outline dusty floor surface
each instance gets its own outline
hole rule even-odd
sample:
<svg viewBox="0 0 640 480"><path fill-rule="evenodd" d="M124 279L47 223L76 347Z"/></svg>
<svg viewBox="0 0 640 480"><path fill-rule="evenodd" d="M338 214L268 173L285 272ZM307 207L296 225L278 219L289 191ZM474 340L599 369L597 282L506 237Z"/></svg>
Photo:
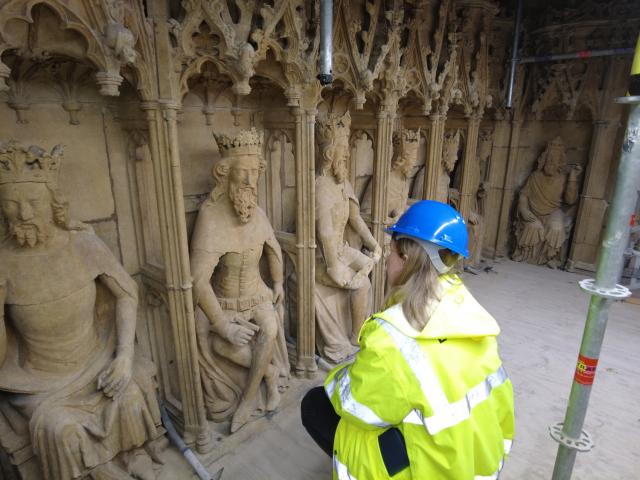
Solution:
<svg viewBox="0 0 640 480"><path fill-rule="evenodd" d="M465 282L476 297L495 316L502 328L500 339L502 358L515 387L517 428L515 444L500 479L550 479L558 445L548 436L548 425L563 420L589 300L577 287L578 275L505 261L494 266L494 273L465 274ZM611 307L609 323L586 421L586 429L594 437L596 446L591 452L578 454L573 480L632 480L640 477L640 305L618 303ZM261 419L240 430L236 439L218 435L221 440L216 451L204 458L212 473L224 466L223 480L317 480L330 478L330 462L306 435L299 421L298 405L303 393L313 382L295 381L281 410L269 419ZM166 478L190 478L175 476Z"/></svg>

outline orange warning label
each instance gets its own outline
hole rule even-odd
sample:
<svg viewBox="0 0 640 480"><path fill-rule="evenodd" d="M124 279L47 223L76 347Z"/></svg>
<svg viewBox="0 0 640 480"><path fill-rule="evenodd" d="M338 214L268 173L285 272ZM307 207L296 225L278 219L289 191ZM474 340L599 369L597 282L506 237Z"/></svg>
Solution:
<svg viewBox="0 0 640 480"><path fill-rule="evenodd" d="M579 383L585 385L592 385L594 380L598 359L590 358L586 357L582 355L579 355L575 373L574 380Z"/></svg>

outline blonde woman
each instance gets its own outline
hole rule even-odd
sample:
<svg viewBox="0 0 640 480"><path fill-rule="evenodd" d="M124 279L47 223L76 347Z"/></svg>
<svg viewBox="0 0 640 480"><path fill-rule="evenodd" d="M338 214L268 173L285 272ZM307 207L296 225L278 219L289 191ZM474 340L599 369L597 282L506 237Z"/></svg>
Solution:
<svg viewBox="0 0 640 480"><path fill-rule="evenodd" d="M385 310L369 318L363 326L359 336L360 349L353 363L338 366L329 374L324 387L313 388L303 399L301 410L303 424L319 446L333 458L333 478L338 480L421 479L450 479L457 480L497 478L510 449L514 430L513 390L500 359L496 339L500 329L494 319L471 295L457 276L448 272L459 257L468 257L467 229L463 219L452 207L436 201L422 201L413 205L388 231L392 236L391 252L387 262L387 280L390 290Z"/></svg>

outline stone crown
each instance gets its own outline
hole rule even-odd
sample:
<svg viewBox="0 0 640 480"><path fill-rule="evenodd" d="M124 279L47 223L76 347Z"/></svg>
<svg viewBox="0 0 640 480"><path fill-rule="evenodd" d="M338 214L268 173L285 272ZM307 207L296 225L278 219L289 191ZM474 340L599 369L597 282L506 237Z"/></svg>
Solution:
<svg viewBox="0 0 640 480"><path fill-rule="evenodd" d="M234 137L224 134L220 134L212 133L215 139L220 153L223 158L234 156L251 155L262 155L263 134L252 127L250 130L242 130Z"/></svg>
<svg viewBox="0 0 640 480"><path fill-rule="evenodd" d="M340 137L349 137L351 121L350 113L348 110L344 115L332 114L328 114L324 116L319 116L316 122L316 130L319 142L327 141L327 140Z"/></svg>
<svg viewBox="0 0 640 480"><path fill-rule="evenodd" d="M0 184L19 183L45 183L55 185L57 184L59 169L63 153L63 146L59 145L55 146L50 153L35 145L27 147L14 140L7 142L0 142Z"/></svg>
<svg viewBox="0 0 640 480"><path fill-rule="evenodd" d="M402 142L410 143L419 142L420 128L416 130L403 129L402 131L394 131L393 136L393 144L398 145Z"/></svg>

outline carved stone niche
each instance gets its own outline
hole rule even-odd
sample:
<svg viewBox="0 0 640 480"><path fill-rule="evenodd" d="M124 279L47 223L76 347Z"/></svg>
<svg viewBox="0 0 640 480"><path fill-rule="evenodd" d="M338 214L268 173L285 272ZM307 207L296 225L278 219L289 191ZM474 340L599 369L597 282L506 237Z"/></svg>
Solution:
<svg viewBox="0 0 640 480"><path fill-rule="evenodd" d="M517 204L517 214L515 222L516 245L512 255L513 261L522 261L557 268L563 266L566 256L566 243L573 224L574 206L578 199L579 179L582 169L579 165L568 166L564 143L560 136L549 142L538 158L536 168L529 176L519 194Z"/></svg>
<svg viewBox="0 0 640 480"><path fill-rule="evenodd" d="M44 60L36 59L25 59L12 55L4 55L3 60L11 67L11 73L8 79L7 105L16 112L16 122L20 124L28 124L32 104L42 103L42 98L36 98L51 91L57 97L61 107L68 113L70 125L80 125L80 113L86 100L81 99L81 91L87 86L93 84L92 75L96 71L92 66L60 57L55 57Z"/></svg>
<svg viewBox="0 0 640 480"><path fill-rule="evenodd" d="M348 161L351 117L349 112L342 115L331 113L321 115L316 122L317 164L316 189L316 234L317 242L315 300L318 349L323 357L332 362L340 362L356 351L357 337L362 324L369 313L371 307L369 274L381 255L381 250L361 216L358 199L348 178ZM367 254L347 243L347 226L351 227L366 249Z"/></svg>
<svg viewBox="0 0 640 480"><path fill-rule="evenodd" d="M0 45L0 54L10 52L18 52L20 57L39 63L55 58L63 58L76 61L91 63L97 72L94 77L100 88L100 94L108 96L118 96L120 86L124 79L120 72L123 67L131 65L138 69L136 62L138 54L135 48L137 40L136 36L126 25L129 10L139 8L135 6L128 6L121 1L90 4L87 9L92 10L93 17L75 11L76 5L38 4L34 6L28 4L4 9L0 5L0 22L3 26L3 41ZM19 86L8 81L8 86L14 90L12 103L17 112L26 110ZM10 67L4 61L0 63L0 78L10 78L7 72ZM65 99L67 111L76 112L76 106L70 99ZM67 96L74 92L62 92Z"/></svg>
<svg viewBox="0 0 640 480"><path fill-rule="evenodd" d="M487 211L485 207L485 200L488 188L486 183L488 169L493 146L492 133L490 129L484 128L480 130L479 135L476 159L472 164L468 174L471 178L472 190L471 208L467 223L470 240L470 256L466 265L473 267L479 267L482 260L482 252L484 241Z"/></svg>
<svg viewBox="0 0 640 480"><path fill-rule="evenodd" d="M0 445L23 479L112 478L155 478L154 462L160 464L159 450L163 443L154 377L156 367L140 354L134 343L138 297L136 284L89 226L69 218L67 205L58 189L58 174L63 157L63 147L55 146L50 153L35 145L26 146L14 141L0 144L0 198L2 231L9 233L0 247L0 413Z"/></svg>
<svg viewBox="0 0 640 480"><path fill-rule="evenodd" d="M451 203L454 207L458 208L459 195L459 191L456 187L458 178L456 176L460 169L459 169L461 154L462 132L458 129L445 131L443 142L442 159L440 163L440 170L438 180L438 187L437 191L438 197L438 201Z"/></svg>
<svg viewBox="0 0 640 480"><path fill-rule="evenodd" d="M256 415L273 411L279 406L281 392L288 386L290 370L283 325L283 264L282 253L274 231L265 213L258 205L258 176L265 168L262 149L263 133L252 129L240 131L237 135L214 134L222 158L213 165L214 189L200 207L191 243L191 269L194 280L194 302L196 306L197 335L202 379L207 417L216 422L230 421L230 432L234 433ZM261 275L260 262L264 257L270 273L266 279Z"/></svg>

